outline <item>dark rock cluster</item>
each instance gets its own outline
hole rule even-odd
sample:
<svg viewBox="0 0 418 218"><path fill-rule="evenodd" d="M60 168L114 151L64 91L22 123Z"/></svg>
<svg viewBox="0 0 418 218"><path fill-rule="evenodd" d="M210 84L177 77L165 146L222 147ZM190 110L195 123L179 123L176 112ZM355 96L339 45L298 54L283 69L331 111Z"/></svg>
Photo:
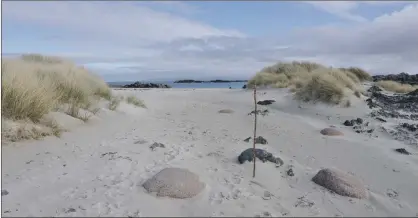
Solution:
<svg viewBox="0 0 418 218"><path fill-rule="evenodd" d="M410 75L406 73L401 73L399 74L380 75L378 75L372 76L374 82L384 80L390 80L405 84L418 85L418 74L412 75Z"/></svg>
<svg viewBox="0 0 418 218"><path fill-rule="evenodd" d="M135 82L135 83L130 84L122 86L122 88L172 88L168 85L164 84L148 83Z"/></svg>
<svg viewBox="0 0 418 218"><path fill-rule="evenodd" d="M352 127L355 132L358 133L373 133L374 131L374 129L369 127L369 122L364 122L363 119L359 118L355 119L349 120L346 120L343 124L344 126L348 126Z"/></svg>

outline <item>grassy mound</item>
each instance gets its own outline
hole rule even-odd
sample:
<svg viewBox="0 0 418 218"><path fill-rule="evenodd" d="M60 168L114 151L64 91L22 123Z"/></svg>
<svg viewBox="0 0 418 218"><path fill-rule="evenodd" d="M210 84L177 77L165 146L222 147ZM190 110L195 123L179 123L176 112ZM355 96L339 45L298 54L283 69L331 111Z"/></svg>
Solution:
<svg viewBox="0 0 418 218"><path fill-rule="evenodd" d="M340 104L350 94L358 93L356 95L358 98L360 94L359 87L359 83L364 81L371 80L371 75L359 68L340 68L338 69L324 66L316 63L306 62L298 62L294 61L289 63L280 62L274 65L264 68L259 72L248 82L247 87L251 88L255 86L265 86L275 88L285 88L289 87L292 92L295 92L295 97L300 100L306 101L330 103L331 104Z"/></svg>
<svg viewBox="0 0 418 218"><path fill-rule="evenodd" d="M2 111L2 119L7 120L14 123L13 129L20 129L15 126L20 123L46 126L56 130L51 131L51 134L58 135L56 125L44 125L41 118L53 111L64 110L69 115L81 120L86 121L87 119L79 114L80 109L94 113L97 112L97 108L94 107L100 99L112 100L111 90L103 80L98 76L93 74L83 67L80 67L69 61L54 57L48 57L40 55L24 55L19 58L7 59L2 59L2 103L1 107ZM46 131L39 131L40 128L28 128L34 130L29 134L24 134L31 138L36 138L40 135L48 135ZM18 134L13 135L9 130L2 128L2 133L7 131L11 138L16 138ZM39 135L36 137L31 135Z"/></svg>
<svg viewBox="0 0 418 218"><path fill-rule="evenodd" d="M402 84L398 82L389 80L384 80L376 82L377 86L378 86L386 90L387 91L389 91L397 93L408 93L418 89L418 85L412 86L414 85L406 84Z"/></svg>

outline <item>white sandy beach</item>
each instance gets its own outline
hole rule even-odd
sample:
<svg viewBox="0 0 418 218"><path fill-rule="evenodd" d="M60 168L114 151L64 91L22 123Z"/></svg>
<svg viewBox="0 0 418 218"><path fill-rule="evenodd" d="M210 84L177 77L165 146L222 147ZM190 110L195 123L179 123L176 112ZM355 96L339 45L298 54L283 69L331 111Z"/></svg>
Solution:
<svg viewBox="0 0 418 218"><path fill-rule="evenodd" d="M84 124L75 125L59 138L54 137L2 145L2 189L9 192L2 197L2 216L9 216L194 216L418 216L418 160L416 148L408 147L415 155L401 155L392 149L407 146L386 136L383 132L375 131L373 137L355 133L352 129L341 124L345 119L366 118L369 110L363 100L354 98L352 107L346 108L296 103L286 90L259 90L258 100L275 99L276 103L266 106L257 105L259 109L267 109L271 112L266 116L258 116L257 134L268 140L268 145L256 145L282 158L285 165L278 167L268 162L257 161L256 177L252 178L253 163L238 164L237 157L242 151L253 146L251 142L243 142L245 138L252 136L254 117L247 114L254 109L252 91L220 89L152 89L148 90L113 90L118 95L134 94L145 102L147 109L139 108L124 103L114 112L103 107L95 118ZM166 197L156 197L147 193L141 184L165 167L182 167L196 173L206 185L201 194L189 199L174 199ZM361 180L367 187L369 194L367 199L350 198L334 194L311 181L312 177L322 168L335 168L353 175ZM326 137L320 134L320 130L332 125L341 130L345 136ZM148 147L156 141L166 145L153 151ZM220 109L233 109L233 114L219 114ZM291 177L285 172L292 166L295 175Z"/></svg>

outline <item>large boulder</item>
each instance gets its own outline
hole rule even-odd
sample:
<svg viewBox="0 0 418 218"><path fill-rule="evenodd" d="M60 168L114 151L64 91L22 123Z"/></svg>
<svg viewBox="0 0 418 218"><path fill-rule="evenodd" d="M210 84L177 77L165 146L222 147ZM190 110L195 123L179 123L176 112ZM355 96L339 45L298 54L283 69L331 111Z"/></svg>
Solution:
<svg viewBox="0 0 418 218"><path fill-rule="evenodd" d="M332 191L340 195L345 196L361 199L369 197L367 191L362 182L353 176L339 171L334 169L322 169L313 177L312 181L319 185L324 187L331 191Z"/></svg>
<svg viewBox="0 0 418 218"><path fill-rule="evenodd" d="M205 185L204 183L200 182L198 175L195 174L186 169L178 168L165 168L144 183L143 186L148 192L156 192L156 196L162 197L166 196L168 197L181 199L194 197L198 194L204 189Z"/></svg>

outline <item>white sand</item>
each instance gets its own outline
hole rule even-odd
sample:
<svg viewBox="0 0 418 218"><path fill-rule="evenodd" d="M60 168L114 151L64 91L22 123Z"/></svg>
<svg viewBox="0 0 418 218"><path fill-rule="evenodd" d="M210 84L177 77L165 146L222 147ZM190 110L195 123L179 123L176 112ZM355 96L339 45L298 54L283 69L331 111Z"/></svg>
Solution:
<svg viewBox="0 0 418 218"><path fill-rule="evenodd" d="M60 138L50 137L37 141L20 142L2 147L2 188L10 193L2 198L2 215L10 216L232 216L418 216L418 164L417 151L408 147L415 155L401 155L391 149L407 146L391 139L382 133L376 132L377 138L355 133L351 128L340 125L344 120L360 117L369 120L366 116L368 110L362 100L355 100L352 108L329 107L321 105L312 106L295 102L285 90L262 90L257 97L261 100L276 99L277 103L267 106L257 106L261 109L268 108L271 113L265 117L259 116L257 133L268 140L268 145L256 145L282 158L285 164L277 169L273 163L257 161L256 178L252 178L252 163L238 164L237 157L242 151L252 146L252 139L248 144L242 140L253 135L253 116L246 115L253 110L252 92L241 90L204 90L160 89L156 90L116 90L119 95L134 94L145 101L148 109L135 108L129 105L123 105L115 112L103 108L92 122L75 127ZM142 183L165 167L177 167L186 168L199 175L206 186L203 192L191 199L158 198L145 192ZM333 194L312 182L312 177L322 168L335 168L352 174L364 183L369 191L369 198L361 200ZM345 136L329 137L322 136L318 131L333 124L343 132ZM153 151L148 147L156 141L166 145ZM233 109L233 114L218 114L220 109ZM293 165L294 177L286 176L289 165ZM144 144L138 143L142 140L147 140Z"/></svg>

